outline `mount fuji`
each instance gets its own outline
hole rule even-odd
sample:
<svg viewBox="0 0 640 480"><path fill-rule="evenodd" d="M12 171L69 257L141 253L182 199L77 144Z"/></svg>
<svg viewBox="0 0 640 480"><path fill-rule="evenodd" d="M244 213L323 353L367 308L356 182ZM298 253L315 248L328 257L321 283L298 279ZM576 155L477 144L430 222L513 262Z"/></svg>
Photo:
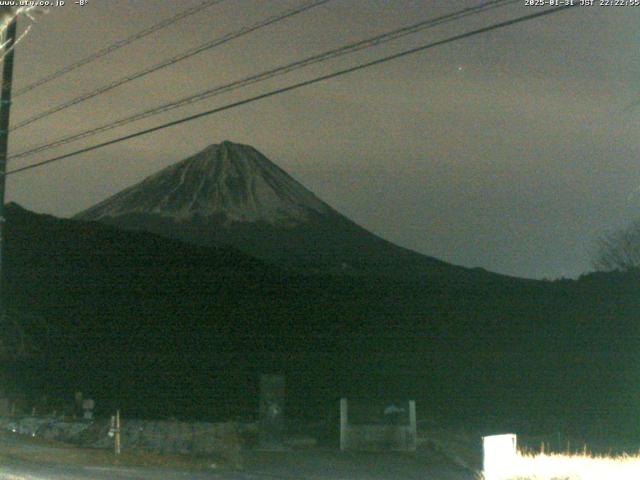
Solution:
<svg viewBox="0 0 640 480"><path fill-rule="evenodd" d="M226 244L269 263L310 273L370 273L396 276L464 274L477 271L455 266L392 244L361 227L332 208L251 146L224 141L220 144L210 146L196 154L158 172L75 216L76 220L100 222L132 230L142 230L201 245Z"/></svg>

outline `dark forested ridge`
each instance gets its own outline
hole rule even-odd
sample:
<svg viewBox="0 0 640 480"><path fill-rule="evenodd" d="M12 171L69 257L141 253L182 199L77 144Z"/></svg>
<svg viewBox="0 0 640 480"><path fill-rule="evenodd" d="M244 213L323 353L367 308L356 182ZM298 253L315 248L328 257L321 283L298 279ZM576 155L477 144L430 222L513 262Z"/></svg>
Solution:
<svg viewBox="0 0 640 480"><path fill-rule="evenodd" d="M559 423L577 428L598 428L599 424L636 431L640 388L640 352L638 324L640 317L640 276L634 272L589 275L576 281L537 282L482 275L482 281L445 277L411 281L371 275L304 275L284 272L229 248L199 247L145 233L128 232L105 226L33 214L14 205L9 208L6 241L7 285L10 312L30 314L27 332L40 349L30 357L11 365L13 376L29 393L69 397L76 389L95 396L102 411L117 407L134 416L221 418L255 415L258 374L278 371L287 374L289 414L311 418L329 415L340 396L414 397L421 416L505 428L534 424L542 428L555 428Z"/></svg>

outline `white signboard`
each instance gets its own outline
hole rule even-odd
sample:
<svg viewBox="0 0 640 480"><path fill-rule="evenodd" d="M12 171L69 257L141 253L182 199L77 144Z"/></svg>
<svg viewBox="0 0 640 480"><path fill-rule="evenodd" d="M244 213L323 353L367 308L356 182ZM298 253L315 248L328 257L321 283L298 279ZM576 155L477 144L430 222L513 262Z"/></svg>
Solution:
<svg viewBox="0 0 640 480"><path fill-rule="evenodd" d="M509 478L517 461L517 438L515 434L505 434L483 437L483 448L484 458L483 467L485 480L501 480Z"/></svg>

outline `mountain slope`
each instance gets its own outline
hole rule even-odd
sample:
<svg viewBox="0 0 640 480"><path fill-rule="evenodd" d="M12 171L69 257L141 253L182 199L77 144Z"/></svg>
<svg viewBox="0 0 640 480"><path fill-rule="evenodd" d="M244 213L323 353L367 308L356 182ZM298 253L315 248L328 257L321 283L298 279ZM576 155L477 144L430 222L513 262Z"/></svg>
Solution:
<svg viewBox="0 0 640 480"><path fill-rule="evenodd" d="M136 214L154 214L179 221L188 221L198 217L218 217L226 223L252 223L261 222L276 226L289 226L307 221L314 215L325 215L333 213L330 208L309 191L251 147L224 142L220 145L212 145L201 152L151 176L140 183L121 192L79 215L79 219L92 220Z"/></svg>
<svg viewBox="0 0 640 480"><path fill-rule="evenodd" d="M334 210L252 147L223 141L220 145L212 145L199 153L161 171L76 216L79 220L96 221L136 230L144 230L202 245L227 244L265 261L310 272L372 273L397 276L447 276L475 277L482 272L457 267L397 246L369 232Z"/></svg>
<svg viewBox="0 0 640 480"><path fill-rule="evenodd" d="M501 430L530 425L541 431L554 431L560 418L581 427L604 418L611 429L636 427L637 408L638 320L640 309L639 278L631 275L598 274L578 281L448 284L338 275L289 275L229 249L200 247L144 232L130 232L92 222L70 221L31 213L14 206L7 208L5 289L10 312L20 311L34 316L26 332L43 346L40 356L16 365L7 365L11 377L17 377L30 394L72 399L74 390L95 397L104 416L120 408L132 416L226 419L255 413L259 373L283 372L287 378L287 415L317 419L335 412L338 397L415 398L422 418L441 418L487 428L486 419L498 420L491 428Z"/></svg>

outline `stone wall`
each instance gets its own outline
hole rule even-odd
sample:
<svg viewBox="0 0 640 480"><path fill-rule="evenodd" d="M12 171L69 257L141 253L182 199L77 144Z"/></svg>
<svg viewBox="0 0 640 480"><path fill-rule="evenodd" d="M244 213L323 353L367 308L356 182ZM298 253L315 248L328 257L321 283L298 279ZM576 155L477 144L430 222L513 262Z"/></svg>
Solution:
<svg viewBox="0 0 640 480"><path fill-rule="evenodd" d="M239 453L242 447L257 437L257 425L252 423L221 423L129 420L123 419L121 423L121 444L123 450L139 449L166 454L192 454L196 455L221 454L232 457ZM0 429L30 436L61 441L91 448L113 448L113 438L109 436L110 424L109 419L95 420L90 422L80 421L65 421L58 418L25 416L18 418L0 418Z"/></svg>

